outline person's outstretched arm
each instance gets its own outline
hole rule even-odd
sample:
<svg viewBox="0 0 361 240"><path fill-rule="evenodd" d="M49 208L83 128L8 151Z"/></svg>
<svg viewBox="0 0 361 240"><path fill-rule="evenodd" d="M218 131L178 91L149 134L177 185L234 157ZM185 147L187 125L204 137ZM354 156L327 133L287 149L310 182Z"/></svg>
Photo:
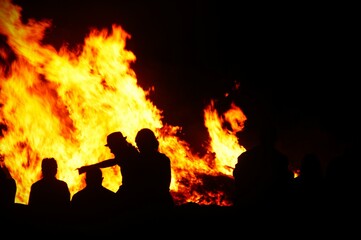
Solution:
<svg viewBox="0 0 361 240"><path fill-rule="evenodd" d="M90 165L83 166L77 169L79 173L80 174L81 174L91 169L92 168L104 168L113 166L117 164L117 163L116 159L106 159L108 160L101 161L101 162Z"/></svg>

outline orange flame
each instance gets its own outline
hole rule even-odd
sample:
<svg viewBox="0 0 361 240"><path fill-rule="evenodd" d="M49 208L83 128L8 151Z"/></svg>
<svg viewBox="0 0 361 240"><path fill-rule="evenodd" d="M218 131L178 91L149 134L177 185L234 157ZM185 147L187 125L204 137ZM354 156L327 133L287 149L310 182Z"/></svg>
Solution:
<svg viewBox="0 0 361 240"><path fill-rule="evenodd" d="M111 153L104 145L107 134L114 131L122 131L129 141L135 144L134 139L137 131L145 126L154 130L160 142L160 151L165 153L170 157L172 165L172 176L171 191L177 203L194 202L200 204L232 205L227 188L232 185L232 170L239 154L246 149L239 145L234 133L242 128L246 117L240 109L232 103L231 109L219 117L212 101L204 111L205 123L210 135L210 144L204 157L193 153L188 143L176 136L182 129L178 126L171 126L162 122L162 112L148 98L154 89L144 90L137 85L136 73L129 66L137 59L133 53L125 49L126 42L131 36L118 25L112 24L112 31L92 29L82 45L75 51L71 51L64 46L59 50L41 43L46 29L52 24L50 20L36 21L31 19L26 24L21 21L21 7L12 4L10 0L1 0L0 5L0 34L5 37L0 46L1 81L0 86L0 123L2 134L0 145L1 164L5 164L17 183L16 203L27 204L31 184L40 178L40 160L45 157L54 157L59 162L58 178L67 181L72 195L84 187L83 177L78 175L76 168L86 164L91 164L112 157ZM115 192L121 183L121 176L117 167L103 170L105 186ZM230 127L222 126L227 122Z"/></svg>

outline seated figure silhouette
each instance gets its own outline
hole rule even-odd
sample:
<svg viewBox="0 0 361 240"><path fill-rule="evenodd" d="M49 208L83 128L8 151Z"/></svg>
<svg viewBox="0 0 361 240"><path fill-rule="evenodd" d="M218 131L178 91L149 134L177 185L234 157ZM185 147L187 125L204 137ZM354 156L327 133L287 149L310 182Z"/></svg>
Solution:
<svg viewBox="0 0 361 240"><path fill-rule="evenodd" d="M42 221L42 223L55 225L57 223L61 223L66 216L68 215L70 207L70 200L71 198L69 189L67 184L65 181L57 179L56 175L58 168L57 161L53 158L43 158L41 165L42 178L31 185L30 193L28 203L30 210L31 215L34 219L34 221Z"/></svg>
<svg viewBox="0 0 361 240"><path fill-rule="evenodd" d="M97 168L90 168L86 173L86 179L85 177L86 186L74 194L71 200L71 208L73 216L73 220L76 220L77 223L94 224L98 224L104 222L111 219L114 208L115 200L115 192L108 189L102 185L103 178L101 169Z"/></svg>

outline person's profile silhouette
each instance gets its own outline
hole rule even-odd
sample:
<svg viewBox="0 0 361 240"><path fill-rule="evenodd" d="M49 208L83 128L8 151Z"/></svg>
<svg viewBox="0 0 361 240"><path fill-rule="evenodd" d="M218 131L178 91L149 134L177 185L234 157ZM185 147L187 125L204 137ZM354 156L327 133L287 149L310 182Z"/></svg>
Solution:
<svg viewBox="0 0 361 240"><path fill-rule="evenodd" d="M171 161L167 155L159 151L159 142L153 131L148 128L144 128L139 130L136 136L135 141L140 153L140 163L138 176L141 178L141 189L144 209L154 211L162 212L171 210L175 205L173 198L170 192L171 176Z"/></svg>

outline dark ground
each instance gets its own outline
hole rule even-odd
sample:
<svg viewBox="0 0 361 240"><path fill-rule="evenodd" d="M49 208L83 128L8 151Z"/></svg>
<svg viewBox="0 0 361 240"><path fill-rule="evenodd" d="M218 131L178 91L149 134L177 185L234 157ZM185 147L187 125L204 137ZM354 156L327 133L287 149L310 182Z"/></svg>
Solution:
<svg viewBox="0 0 361 240"><path fill-rule="evenodd" d="M109 218L97 216L99 221L91 223L83 223L71 218L64 220L58 219L52 223L27 217L25 205L17 205L16 211L4 218L1 231L4 235L16 237L34 237L38 239L51 239L59 237L66 238L110 237L123 238L151 237L174 238L220 238L235 238L280 237L285 238L310 237L353 236L359 233L356 222L352 220L352 216L346 212L340 211L328 212L325 208L305 209L299 209L295 211L291 208L286 207L281 209L238 209L234 207L206 206L190 203L176 207L172 213L162 215L158 213L154 215L133 215L128 217L120 215Z"/></svg>

